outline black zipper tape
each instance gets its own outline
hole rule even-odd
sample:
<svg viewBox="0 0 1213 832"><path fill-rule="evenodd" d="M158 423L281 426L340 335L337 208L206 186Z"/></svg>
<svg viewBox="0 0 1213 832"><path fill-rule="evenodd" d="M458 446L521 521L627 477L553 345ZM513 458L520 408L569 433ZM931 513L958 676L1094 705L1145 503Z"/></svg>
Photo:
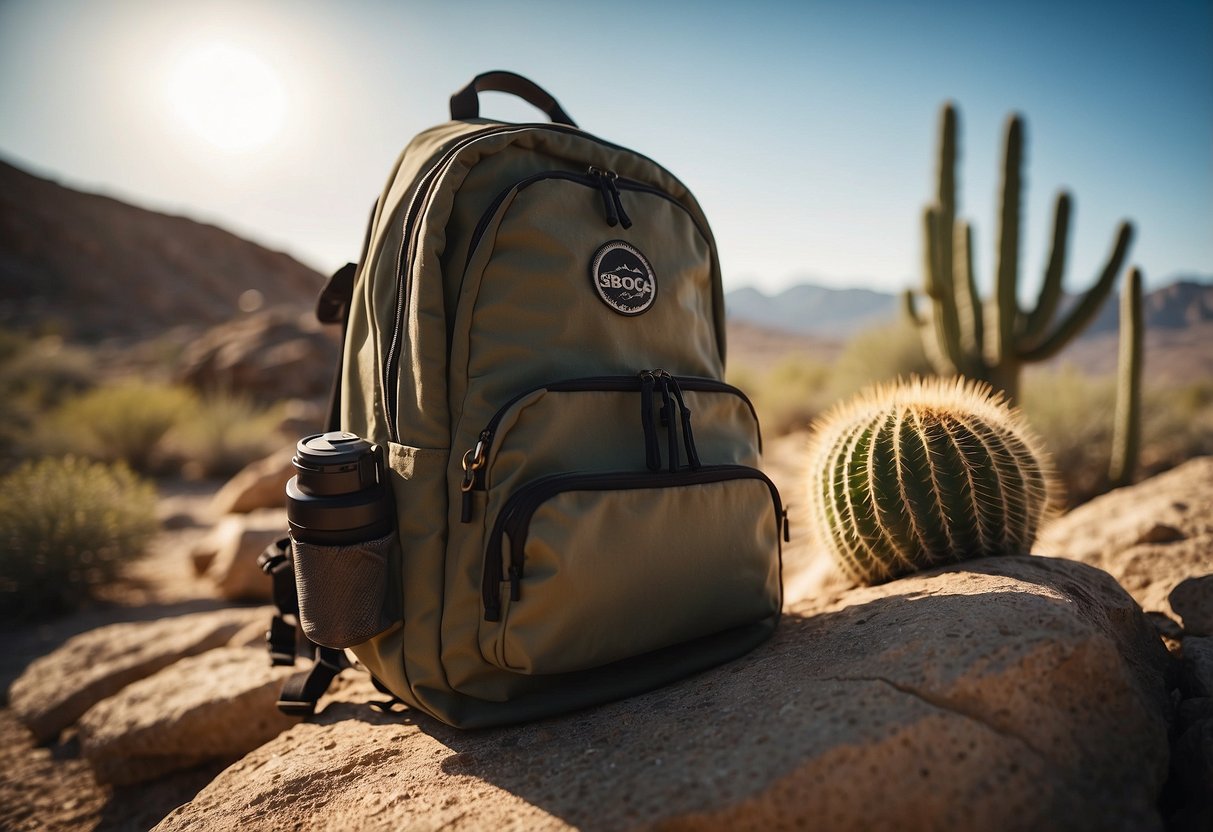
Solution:
<svg viewBox="0 0 1213 832"><path fill-rule="evenodd" d="M745 403L754 420L759 454L763 448L761 430L755 406L743 391L725 382L709 378L686 376L674 377L660 369L632 375L597 376L563 380L533 387L514 396L498 409L478 436L476 445L465 454L464 480L461 486L461 523L470 523L473 518L473 491L484 491L486 485L487 459L492 453L492 444L502 419L517 403L539 391L558 392L640 392L642 397L641 408L647 467L655 471L661 468L660 451L654 427L646 415L651 412L654 390L658 377L668 378L678 391L679 402L681 391L722 393L735 396ZM690 410L682 404L684 437L690 436L689 427ZM700 464L691 439L687 453L693 468ZM475 459L478 450L483 452L484 459Z"/></svg>
<svg viewBox="0 0 1213 832"><path fill-rule="evenodd" d="M784 515L780 496L774 483L758 469L738 465L706 466L696 471L658 472L566 473L551 475L534 480L511 495L497 518L487 544L482 579L482 593L486 621L501 621L500 585L504 579L502 549L503 537L510 537L510 563L508 569L511 601L519 601L524 567L523 552L531 519L541 505L560 494L575 491L618 491L685 487L748 479L761 481L768 487L774 504L777 540L784 535Z"/></svg>

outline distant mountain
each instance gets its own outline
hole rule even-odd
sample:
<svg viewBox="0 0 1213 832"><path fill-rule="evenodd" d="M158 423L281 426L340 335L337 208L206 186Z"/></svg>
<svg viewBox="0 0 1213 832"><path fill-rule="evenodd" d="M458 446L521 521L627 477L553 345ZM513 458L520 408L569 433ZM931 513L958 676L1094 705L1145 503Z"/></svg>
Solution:
<svg viewBox="0 0 1213 832"><path fill-rule="evenodd" d="M863 289L833 289L801 283L772 296L748 287L726 293L726 307L729 319L801 334L813 335L822 338L844 340L858 331L890 320L898 311L898 299L896 295Z"/></svg>
<svg viewBox="0 0 1213 832"><path fill-rule="evenodd" d="M730 321L821 338L844 340L867 328L887 323L901 314L899 296L865 289L833 289L805 284L792 287L774 295L767 295L753 288L745 288L726 293L726 306ZM1147 293L1144 299L1144 316L1147 330L1178 330L1213 322L1213 276L1183 275L1167 286ZM1119 326L1119 305L1114 297L1107 301L1080 339L1093 338L1117 331ZM1072 297L1063 302L1063 311L1077 299Z"/></svg>
<svg viewBox="0 0 1213 832"><path fill-rule="evenodd" d="M1213 321L1213 276L1182 275L1176 277L1175 282L1146 294L1143 299L1143 317L1147 330L1180 330ZM1117 331L1119 326L1119 303L1107 302L1086 333L1092 335Z"/></svg>
<svg viewBox="0 0 1213 832"><path fill-rule="evenodd" d="M93 341L111 337L134 338L158 334L183 323L208 327L231 319L238 311L238 298L249 289L260 291L267 306L311 306L324 280L320 275L285 254L270 251L216 227L139 208L108 197L74 191L0 162L0 327L32 331L51 331L76 340Z"/></svg>

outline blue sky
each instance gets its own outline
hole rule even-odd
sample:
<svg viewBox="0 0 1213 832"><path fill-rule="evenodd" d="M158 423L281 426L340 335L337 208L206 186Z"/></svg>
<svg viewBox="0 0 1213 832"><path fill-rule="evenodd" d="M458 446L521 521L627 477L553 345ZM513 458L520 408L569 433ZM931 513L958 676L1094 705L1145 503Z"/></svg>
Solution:
<svg viewBox="0 0 1213 832"><path fill-rule="evenodd" d="M1014 109L1027 117L1024 291L1039 280L1054 193L1065 186L1076 196L1068 285L1081 290L1100 266L1120 218L1133 218L1139 233L1131 256L1155 285L1181 273L1213 274L1213 5L1206 0L1078 3L708 2L413 2L0 0L0 156L63 182L223 225L327 271L356 255L367 210L400 148L418 131L445 118L448 95L480 70L513 68L547 87L584 129L658 159L684 180L700 199L717 235L728 289L753 284L772 291L798 281L895 290L919 281L919 212L931 195L937 113L943 100L955 100L961 111L961 210L976 223L978 269L987 282L992 271L998 161L1003 119ZM267 83L277 96L244 119L266 133L254 146L232 147L197 124L219 81L190 75L187 58L219 43L246 57L249 81L236 81L230 98ZM536 113L501 96L488 96L482 112L509 120L534 120Z"/></svg>

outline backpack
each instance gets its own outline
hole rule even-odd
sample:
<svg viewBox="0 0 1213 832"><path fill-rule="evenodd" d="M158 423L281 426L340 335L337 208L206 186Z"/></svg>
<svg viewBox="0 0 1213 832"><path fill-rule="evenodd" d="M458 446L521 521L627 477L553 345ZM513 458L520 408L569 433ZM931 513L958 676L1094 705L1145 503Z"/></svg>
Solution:
<svg viewBox="0 0 1213 832"><path fill-rule="evenodd" d="M295 618L319 649L313 669L288 680L279 705L286 712L309 714L349 648L382 691L453 726L478 727L530 720L642 692L742 655L773 633L782 609L781 552L788 524L776 486L758 468L762 440L754 407L740 390L724 382L725 314L717 250L705 216L687 188L657 162L580 130L550 95L519 75L494 71L477 77L450 99L451 120L417 135L402 153L374 207L359 262L335 274L320 299L320 318L344 322L343 359L334 393L330 428L363 437L381 453L396 519L389 534L357 545L280 544L263 557L280 610L268 637L275 662L293 663ZM508 124L478 118L478 92L514 93L546 113L553 123Z"/></svg>

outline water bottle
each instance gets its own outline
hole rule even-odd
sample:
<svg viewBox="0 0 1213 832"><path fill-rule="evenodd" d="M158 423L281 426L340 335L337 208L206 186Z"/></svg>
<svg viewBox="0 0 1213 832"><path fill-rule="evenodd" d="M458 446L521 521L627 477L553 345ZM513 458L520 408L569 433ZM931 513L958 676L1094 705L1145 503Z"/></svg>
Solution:
<svg viewBox="0 0 1213 832"><path fill-rule="evenodd" d="M306 437L299 441L293 461L297 474L286 483L287 511L290 534L297 541L325 546L346 546L378 539L388 534L394 527L394 506L387 483L382 448L352 433L335 431Z"/></svg>

